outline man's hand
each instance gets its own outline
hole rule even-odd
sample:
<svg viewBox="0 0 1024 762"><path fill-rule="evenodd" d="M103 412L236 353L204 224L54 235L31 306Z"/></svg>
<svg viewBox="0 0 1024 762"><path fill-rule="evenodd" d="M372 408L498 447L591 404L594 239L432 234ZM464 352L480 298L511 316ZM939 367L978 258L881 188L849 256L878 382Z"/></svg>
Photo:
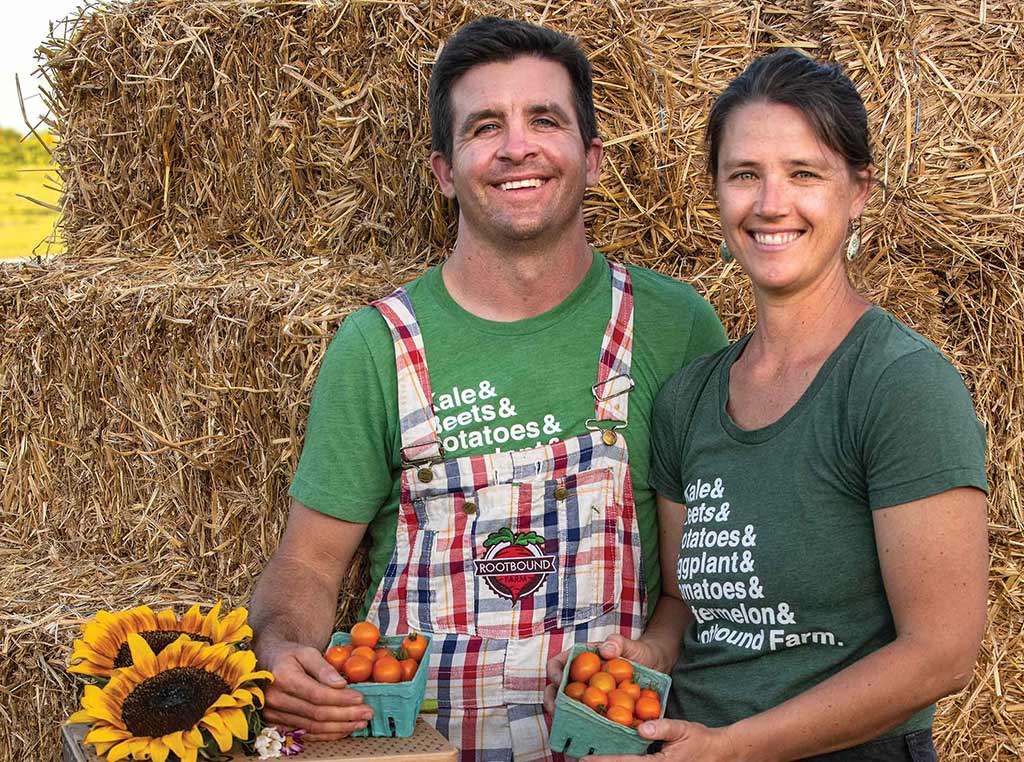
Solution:
<svg viewBox="0 0 1024 762"><path fill-rule="evenodd" d="M630 640L618 634L611 634L598 647L599 655L605 660L620 657L663 672L665 667L660 663L658 651L641 640ZM553 714L558 687L560 685L571 649L560 653L549 660L546 667L548 682L544 696L544 706L546 711Z"/></svg>
<svg viewBox="0 0 1024 762"><path fill-rule="evenodd" d="M584 757L579 762L741 762L741 758L727 728L709 728L700 724L678 720L663 719L641 723L637 731L641 737L650 741L661 740L665 743L659 752L648 756L601 755Z"/></svg>
<svg viewBox="0 0 1024 762"><path fill-rule="evenodd" d="M366 529L366 525L339 520L305 506L293 499L285 534L254 589L249 619L255 633L253 648L261 665L273 673L275 680L267 689L264 715L268 722L308 730L308 740L335 740L365 727L373 711L363 703L361 694L346 687L347 683L311 644L324 643L328 640L334 623L335 607L342 580Z"/></svg>
<svg viewBox="0 0 1024 762"><path fill-rule="evenodd" d="M265 691L266 705L263 715L266 722L292 728L305 728L308 732L304 740L316 741L337 740L366 727L373 714L372 709L364 703L361 693L348 687L346 682L315 648L282 641L261 648L260 663L273 673L275 680Z"/></svg>

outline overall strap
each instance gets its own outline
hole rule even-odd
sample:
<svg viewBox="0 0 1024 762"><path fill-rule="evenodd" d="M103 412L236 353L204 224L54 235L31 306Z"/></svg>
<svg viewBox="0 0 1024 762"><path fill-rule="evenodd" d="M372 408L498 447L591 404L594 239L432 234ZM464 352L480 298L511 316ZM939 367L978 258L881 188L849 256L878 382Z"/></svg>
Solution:
<svg viewBox="0 0 1024 762"><path fill-rule="evenodd" d="M404 465L443 459L444 453L435 424L431 388L422 335L410 300L404 289L399 288L390 295L372 303L389 326L394 342L398 395L398 409L402 443L401 456Z"/></svg>
<svg viewBox="0 0 1024 762"><path fill-rule="evenodd" d="M609 262L612 285L612 305L611 316L603 339L600 356L597 381L593 388L595 399L595 417L597 421L618 421L625 425L628 420L628 394L635 385L630 375L633 340L633 293L629 273L623 265Z"/></svg>

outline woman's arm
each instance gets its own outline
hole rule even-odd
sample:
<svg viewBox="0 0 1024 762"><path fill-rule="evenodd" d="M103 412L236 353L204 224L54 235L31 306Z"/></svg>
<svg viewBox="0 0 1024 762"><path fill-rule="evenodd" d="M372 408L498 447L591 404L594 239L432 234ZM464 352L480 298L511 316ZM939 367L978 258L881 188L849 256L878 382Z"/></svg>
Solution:
<svg viewBox="0 0 1024 762"><path fill-rule="evenodd" d="M684 721L664 720L644 724L639 730L645 738L666 740L661 760L784 762L851 746L871 740L902 723L916 711L969 683L984 629L988 562L986 500L981 490L964 487L894 507L877 510L873 515L881 570L897 633L894 641L791 700L725 728L715 729ZM620 757L588 757L588 762L609 762Z"/></svg>

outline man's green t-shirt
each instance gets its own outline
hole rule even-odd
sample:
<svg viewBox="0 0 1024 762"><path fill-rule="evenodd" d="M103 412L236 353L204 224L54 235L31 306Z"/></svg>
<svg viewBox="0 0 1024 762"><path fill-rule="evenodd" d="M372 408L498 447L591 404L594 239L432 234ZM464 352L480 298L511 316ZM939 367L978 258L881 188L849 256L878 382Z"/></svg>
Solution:
<svg viewBox="0 0 1024 762"><path fill-rule="evenodd" d="M522 449L583 433L587 419L595 415L592 385L596 383L600 348L611 310L611 278L607 260L597 251L583 281L560 305L538 316L514 322L494 322L476 317L459 306L447 292L438 266L405 286L422 331L433 396L447 458ZM371 585L365 604L369 604L393 551L400 490L400 441L394 349L391 334L376 308L359 309L345 320L325 355L314 391L304 447L289 493L306 506L344 520L369 524ZM726 335L711 307L688 285L646 269L629 267L634 295L634 339L631 374L637 386L629 395L629 425L625 428L651 610L660 592L656 514L653 491L647 486L650 457L650 416L655 396L665 381L685 363L726 345Z"/></svg>
<svg viewBox="0 0 1024 762"><path fill-rule="evenodd" d="M826 362L799 401L776 422L756 430L739 429L726 411L730 370L750 337L693 364L670 380L656 401L651 484L661 494L688 507L677 570L679 588L696 618L684 635L684 652L674 671L672 714L718 728L786 701L895 639L895 628L881 577L871 512L969 485L986 491L985 436L960 375L933 345L876 306L865 313ZM891 734L929 727L933 709L918 712Z"/></svg>

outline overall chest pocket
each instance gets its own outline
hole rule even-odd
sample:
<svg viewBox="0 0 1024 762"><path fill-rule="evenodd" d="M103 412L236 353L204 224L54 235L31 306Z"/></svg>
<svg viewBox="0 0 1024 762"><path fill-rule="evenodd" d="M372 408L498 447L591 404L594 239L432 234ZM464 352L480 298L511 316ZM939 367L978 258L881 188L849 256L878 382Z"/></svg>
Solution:
<svg viewBox="0 0 1024 762"><path fill-rule="evenodd" d="M423 499L418 511L420 524L413 556L410 590L420 603L429 599L429 606L411 605L409 609L414 625L429 630L512 640L533 637L548 631L583 624L615 608L621 596L621 506L610 469L600 468L557 479L539 479L488 486L473 492L459 492Z"/></svg>

